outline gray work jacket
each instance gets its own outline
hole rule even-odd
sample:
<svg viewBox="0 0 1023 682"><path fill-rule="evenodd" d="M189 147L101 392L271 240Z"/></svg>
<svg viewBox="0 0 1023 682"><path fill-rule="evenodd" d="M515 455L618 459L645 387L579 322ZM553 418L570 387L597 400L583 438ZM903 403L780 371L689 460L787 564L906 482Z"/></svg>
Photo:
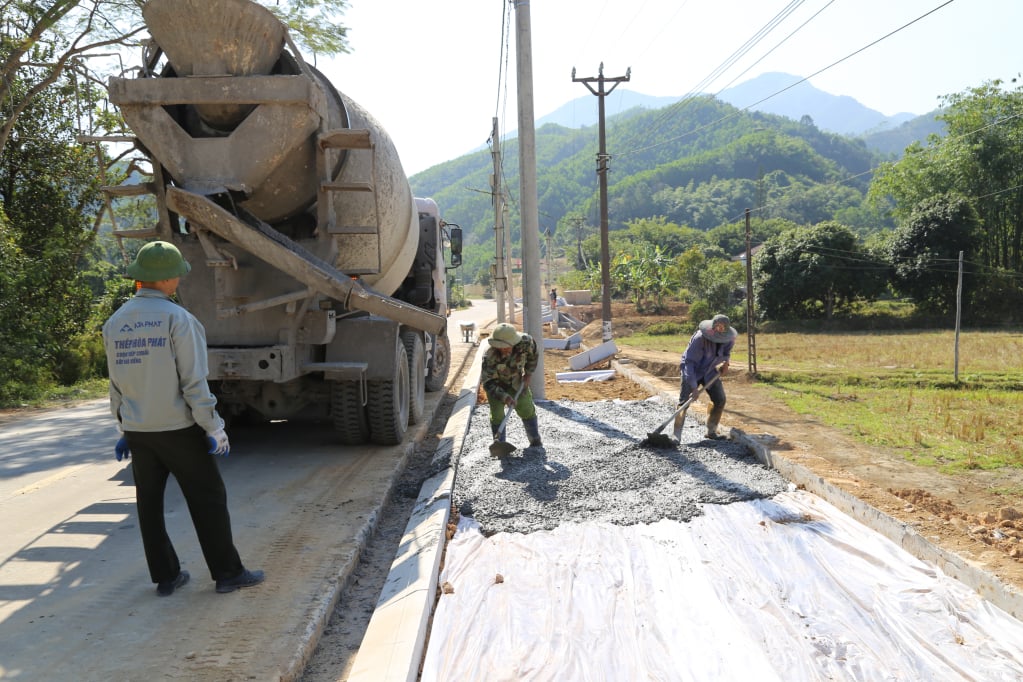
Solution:
<svg viewBox="0 0 1023 682"><path fill-rule="evenodd" d="M205 331L202 325L193 315L158 290L142 288L108 319L103 328L103 336L110 380L110 409L124 431L156 432L178 430L197 424L209 434L223 427L224 423L215 408L216 398L209 389Z"/></svg>

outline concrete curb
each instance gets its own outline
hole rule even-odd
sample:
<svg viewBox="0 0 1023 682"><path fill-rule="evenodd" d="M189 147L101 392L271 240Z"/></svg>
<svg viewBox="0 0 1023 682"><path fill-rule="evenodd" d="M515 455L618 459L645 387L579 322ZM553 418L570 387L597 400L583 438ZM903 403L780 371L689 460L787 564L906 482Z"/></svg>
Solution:
<svg viewBox="0 0 1023 682"><path fill-rule="evenodd" d="M348 682L415 682L425 650L429 624L436 598L439 571L445 544L458 458L476 402L484 346L480 344L439 443L435 462L449 455L449 467L424 483L411 516L352 668Z"/></svg>
<svg viewBox="0 0 1023 682"><path fill-rule="evenodd" d="M1023 620L1023 594L1002 582L995 576L970 564L963 558L931 543L908 525L865 503L851 494L829 483L806 468L772 451L762 443L739 429L732 427L730 437L748 447L761 463L778 471L789 481L820 497L846 514L892 541L917 558L935 565L948 575L968 586L985 599L1018 619Z"/></svg>
<svg viewBox="0 0 1023 682"><path fill-rule="evenodd" d="M284 666L278 679L282 681L296 680L301 676L316 648L342 593L348 586L359 560L359 552L355 552L351 557L340 565L337 573L319 592L314 599L316 606L313 617L307 625L299 639L300 645ZM388 490L393 490L401 475L409 458L414 450L426 437L432 416L414 427L412 439L406 444L390 478ZM381 506L368 516L354 539L357 547L363 547L375 531L382 508Z"/></svg>

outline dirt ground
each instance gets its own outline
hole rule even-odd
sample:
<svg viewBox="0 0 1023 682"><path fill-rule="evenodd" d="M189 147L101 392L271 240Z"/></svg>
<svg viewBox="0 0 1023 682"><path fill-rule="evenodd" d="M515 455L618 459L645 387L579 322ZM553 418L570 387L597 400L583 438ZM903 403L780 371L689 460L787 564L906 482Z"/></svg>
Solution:
<svg viewBox="0 0 1023 682"><path fill-rule="evenodd" d="M778 439L772 449L881 511L909 525L932 542L993 574L1009 585L1023 592L1023 502L994 491L1023 488L1023 471L973 472L950 475L912 464L896 453L866 446L840 432L794 412L770 394L770 389L747 376L745 358L734 358L724 380L728 401L721 425L738 428L749 434L768 434ZM555 373L569 371L568 359L579 351L549 351L545 352L546 398L554 400L646 399L650 391L621 375L610 381L579 384L557 383ZM661 391L677 391L679 381L678 354L637 351L620 344L615 360L642 369ZM612 331L616 339L666 318L637 315L631 305L615 304L612 309ZM571 314L588 325L582 331L584 344L593 347L601 342L601 306L573 307ZM704 422L707 402L704 397L688 413Z"/></svg>

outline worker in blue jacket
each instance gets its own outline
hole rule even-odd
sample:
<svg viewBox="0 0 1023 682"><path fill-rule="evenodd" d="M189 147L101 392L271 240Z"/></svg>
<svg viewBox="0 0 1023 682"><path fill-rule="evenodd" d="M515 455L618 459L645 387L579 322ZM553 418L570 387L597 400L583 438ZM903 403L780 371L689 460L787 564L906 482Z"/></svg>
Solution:
<svg viewBox="0 0 1023 682"><path fill-rule="evenodd" d="M712 439L724 438L717 431L726 401L725 391L720 380L710 383L716 376L723 375L729 366L731 352L738 332L730 325L729 317L718 313L710 320L703 320L693 335L680 361L681 382L679 400L679 405L683 404L698 387L704 386L712 404L707 418L706 431L706 438Z"/></svg>
<svg viewBox="0 0 1023 682"><path fill-rule="evenodd" d="M105 322L103 334L110 384L110 407L122 435L114 447L117 461L131 457L140 529L149 572L160 596L168 596L188 582L190 573L182 569L164 523L164 496L168 478L173 474L186 500L202 551L218 593L226 593L263 582L264 572L245 569L233 541L225 486L213 455L228 456L230 446L223 420L215 409L216 400L207 383L208 376L205 329L193 315L172 300L181 277L190 271L190 265L172 243L156 240L143 246L125 272L138 283L136 293Z"/></svg>

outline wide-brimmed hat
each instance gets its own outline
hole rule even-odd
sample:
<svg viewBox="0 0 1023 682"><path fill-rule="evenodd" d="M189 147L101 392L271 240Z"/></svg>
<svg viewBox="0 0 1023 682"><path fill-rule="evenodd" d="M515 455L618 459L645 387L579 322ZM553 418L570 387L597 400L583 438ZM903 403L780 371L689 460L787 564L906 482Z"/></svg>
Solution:
<svg viewBox="0 0 1023 682"><path fill-rule="evenodd" d="M190 265L183 257L178 248L169 242L161 241L153 241L143 246L137 254L134 260L126 269L127 276L133 279L144 282L157 282L183 276L190 271Z"/></svg>
<svg viewBox="0 0 1023 682"><path fill-rule="evenodd" d="M715 343L722 343L734 340L737 336L737 332L734 328L730 326L730 319L725 315L719 314L714 316L711 320L705 320L700 323L699 328L704 337ZM719 323L724 323L726 328L724 332L718 333L713 327Z"/></svg>
<svg viewBox="0 0 1023 682"><path fill-rule="evenodd" d="M505 323L501 323L496 326L489 339L490 345L496 348L510 348L518 344L522 336L511 324Z"/></svg>

